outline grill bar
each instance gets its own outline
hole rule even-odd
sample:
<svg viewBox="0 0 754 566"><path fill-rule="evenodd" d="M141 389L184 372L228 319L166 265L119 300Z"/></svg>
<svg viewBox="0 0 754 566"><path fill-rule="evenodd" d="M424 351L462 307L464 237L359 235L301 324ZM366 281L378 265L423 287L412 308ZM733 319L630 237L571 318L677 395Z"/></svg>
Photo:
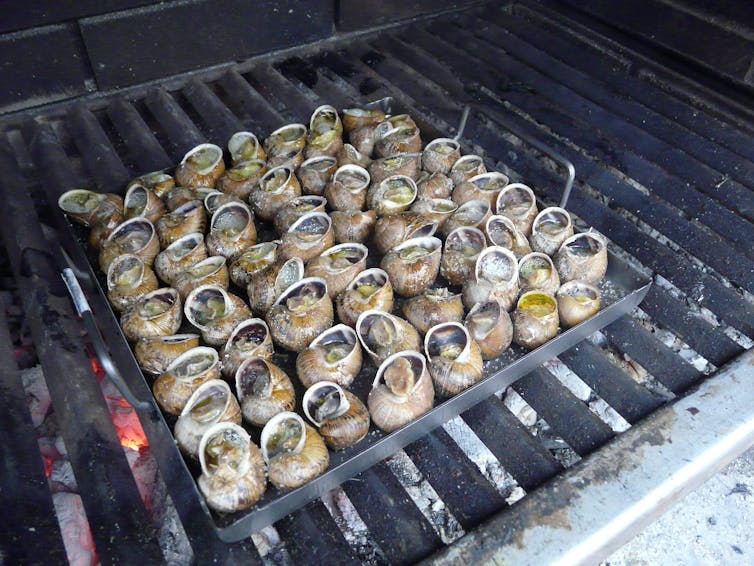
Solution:
<svg viewBox="0 0 754 566"><path fill-rule="evenodd" d="M13 513L4 513L3 538L0 547L4 559L10 563L33 563L38 557L38 548L46 548L46 557L50 562L63 563L66 559L66 553L38 446L37 435L26 407L27 401L13 349L13 344L5 315L4 306L0 300L0 432L0 461L2 465L3 488L0 492L0 505Z"/></svg>
<svg viewBox="0 0 754 566"><path fill-rule="evenodd" d="M155 538L154 528L148 520L127 461L115 431L109 412L81 341L72 308L53 258L45 251L50 246L43 236L32 200L22 189L27 184L15 173L10 149L4 146L0 150L1 167L5 174L1 189L8 217L2 227L4 240L9 247L10 262L20 289L26 290L22 295L31 332L52 397L61 431L79 485L87 487L81 494L99 556L105 561L127 561L137 553L150 561L159 561L162 555Z"/></svg>
<svg viewBox="0 0 754 566"><path fill-rule="evenodd" d="M117 98L107 107L107 114L127 147L133 163L138 164L139 168L145 171L154 171L171 167L173 163L136 108L123 98Z"/></svg>

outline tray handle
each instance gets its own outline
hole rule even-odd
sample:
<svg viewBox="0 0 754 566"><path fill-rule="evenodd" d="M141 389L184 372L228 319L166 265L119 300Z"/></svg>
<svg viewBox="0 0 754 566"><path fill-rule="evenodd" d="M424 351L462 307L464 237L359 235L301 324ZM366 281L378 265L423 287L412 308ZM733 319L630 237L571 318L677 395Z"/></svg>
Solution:
<svg viewBox="0 0 754 566"><path fill-rule="evenodd" d="M95 320L90 306L76 276L71 268L64 268L60 274L67 288L76 309L85 324L97 357L100 364L111 381L123 396L134 408L146 411L152 409L152 404L147 401L139 400L129 388L119 370L111 358Z"/></svg>
<svg viewBox="0 0 754 566"><path fill-rule="evenodd" d="M549 145L542 142L514 125L500 112L492 108L486 107L478 109L483 113L493 114L496 123L525 142L534 147L562 166L566 171L566 178L559 206L562 208L566 208L575 178L575 167L571 161ZM470 111L472 105L468 104L464 107L462 116L454 139L458 141L461 137L465 128ZM502 104L502 100L497 101Z"/></svg>

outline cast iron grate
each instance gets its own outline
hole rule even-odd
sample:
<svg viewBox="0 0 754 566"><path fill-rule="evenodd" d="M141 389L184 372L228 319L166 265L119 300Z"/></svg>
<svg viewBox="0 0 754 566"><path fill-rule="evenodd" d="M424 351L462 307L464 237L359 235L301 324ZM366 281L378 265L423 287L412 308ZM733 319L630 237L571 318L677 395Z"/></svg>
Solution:
<svg viewBox="0 0 754 566"><path fill-rule="evenodd" d="M466 102L475 104L463 137L477 145L489 164L536 187L547 203L559 200L561 181L554 164L500 127L503 119L549 142L575 163L578 175L568 208L611 239L618 251L657 274L642 308L559 357L561 363L534 371L513 386L516 395L490 398L404 450L418 475L411 476L394 460L378 464L332 494L287 516L254 543L273 562L412 562L427 556L604 443L750 346L754 337L754 223L754 150L750 142L751 123L728 112L723 103L677 85L675 77L652 68L615 45L536 6L517 5L511 8L484 7L325 46L314 46L281 58L273 55L245 63L218 76L200 75L166 85L8 117L2 124L3 194L29 192L35 200L11 195L13 215L4 227L7 251L17 267L46 269L48 259L21 253L25 248L46 249L39 222L56 225L46 197L80 185L119 191L134 175L174 165L190 147L206 140L223 144L235 130L248 129L264 136L281 123L300 120L323 102L342 108L389 95L440 131L450 132ZM144 517L130 516L134 536L122 538L123 517L116 511L98 516L95 537L100 557L115 559L154 534L150 528L135 528ZM457 429L471 430L505 473L504 480L489 473L458 443ZM250 544L220 551L200 528L184 524L197 558L227 552L256 553ZM65 367L56 340L48 336L38 348L48 377ZM73 317L72 308L56 289L33 286L35 292L49 293L48 309ZM86 455L118 477L126 463L106 452ZM69 353L76 365L69 377L83 383L92 376L80 357ZM61 392L56 411L87 410ZM120 486L113 497L122 504L137 495ZM537 413L537 423L526 427L523 408ZM438 500L437 511L419 501L429 493ZM355 511L358 521L349 523L343 517ZM96 508L96 493L84 505ZM448 534L448 515L456 522Z"/></svg>

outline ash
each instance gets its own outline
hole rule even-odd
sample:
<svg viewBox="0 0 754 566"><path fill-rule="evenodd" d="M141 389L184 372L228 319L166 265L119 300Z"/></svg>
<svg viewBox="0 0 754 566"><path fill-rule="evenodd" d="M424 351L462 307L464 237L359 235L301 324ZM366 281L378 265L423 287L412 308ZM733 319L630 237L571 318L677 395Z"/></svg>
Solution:
<svg viewBox="0 0 754 566"><path fill-rule="evenodd" d="M321 500L343 534L345 539L358 558L365 564L370 565L387 564L387 559L377 543L372 537L366 525L344 491L338 487L323 495Z"/></svg>

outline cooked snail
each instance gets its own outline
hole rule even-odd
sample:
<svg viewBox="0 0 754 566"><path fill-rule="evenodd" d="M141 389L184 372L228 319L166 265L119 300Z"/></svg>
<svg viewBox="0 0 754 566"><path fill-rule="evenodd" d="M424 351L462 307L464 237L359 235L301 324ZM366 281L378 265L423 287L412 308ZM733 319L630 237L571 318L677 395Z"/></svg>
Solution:
<svg viewBox="0 0 754 566"><path fill-rule="evenodd" d="M330 381L335 382L344 387L348 387L361 369L362 361L362 351L356 333L352 328L342 323L324 331L312 341L310 345L299 353L296 362L297 375L300 380L307 388L320 381Z"/></svg>
<svg viewBox="0 0 754 566"><path fill-rule="evenodd" d="M308 388L304 395L302 403L305 415L317 428L325 443L331 448L337 450L342 449L357 443L368 433L370 421L369 413L366 407L355 395L342 389L338 384L326 381L321 381Z"/></svg>
<svg viewBox="0 0 754 566"><path fill-rule="evenodd" d="M352 327L356 325L357 320L361 314L369 310L378 310L388 312L392 310L394 298L392 287L388 275L384 270L377 268L371 268L363 271L356 276L336 299L338 318L344 323Z"/></svg>
<svg viewBox="0 0 754 566"><path fill-rule="evenodd" d="M518 344L528 349L533 349L547 342L557 334L559 319L557 301L552 295L539 291L530 291L523 294L519 299L513 315L513 325L514 329L513 340Z"/></svg>
<svg viewBox="0 0 754 566"><path fill-rule="evenodd" d="M445 322L437 325L429 329L425 337L424 345L425 355L429 361L428 368L434 384L435 391L442 396L453 396L482 379L483 363L481 351L464 326L457 322Z"/></svg>
<svg viewBox="0 0 754 566"><path fill-rule="evenodd" d="M205 382L220 378L220 367L218 354L213 348L200 346L191 349L178 356L155 381L152 388L156 400L164 411L173 415L179 415L183 410L192 394Z"/></svg>
<svg viewBox="0 0 754 566"><path fill-rule="evenodd" d="M302 279L292 285L278 297L267 313L267 321L274 343L292 351L299 352L305 348L320 334L332 325L334 315L332 302L328 294L326 283L322 278L311 277Z"/></svg>
<svg viewBox="0 0 754 566"><path fill-rule="evenodd" d="M322 438L313 427L304 423L303 419L295 413L288 412L277 415L266 424L262 432L260 442L263 455L268 464L268 476L271 483L279 489L299 487L323 473L329 465L329 453Z"/></svg>
<svg viewBox="0 0 754 566"><path fill-rule="evenodd" d="M389 313L375 310L370 310L362 313L358 318L356 324L356 332L362 347L372 359L377 366L394 353L405 350L419 350L421 342L418 332L410 323Z"/></svg>
<svg viewBox="0 0 754 566"><path fill-rule="evenodd" d="M259 357L252 357L244 360L239 367L235 375L236 390L244 419L253 425L262 427L274 416L279 413L293 410L295 403L295 394L291 380L281 368L266 359Z"/></svg>

